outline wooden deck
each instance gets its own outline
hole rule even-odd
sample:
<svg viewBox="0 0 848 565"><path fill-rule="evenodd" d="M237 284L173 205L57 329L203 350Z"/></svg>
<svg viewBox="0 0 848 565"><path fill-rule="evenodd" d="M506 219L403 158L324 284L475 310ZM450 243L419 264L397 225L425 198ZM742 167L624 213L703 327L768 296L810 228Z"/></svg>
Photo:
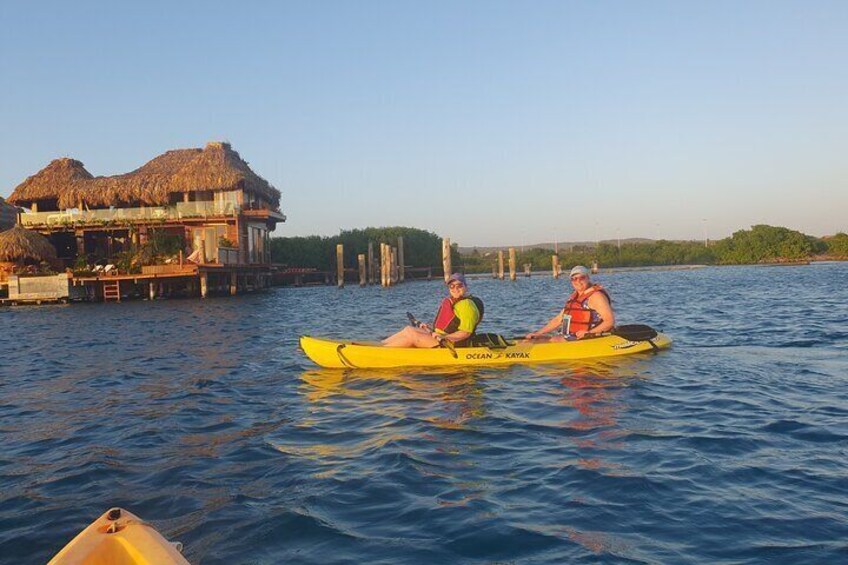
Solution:
<svg viewBox="0 0 848 565"><path fill-rule="evenodd" d="M145 295L152 299L163 296L196 296L205 297L214 293L235 295L241 292L248 292L268 287L271 278L268 265L253 265L208 263L204 264L160 265L143 267L142 273L99 273L87 276L73 276L70 281L71 286L85 286L87 299L119 302L127 295Z"/></svg>

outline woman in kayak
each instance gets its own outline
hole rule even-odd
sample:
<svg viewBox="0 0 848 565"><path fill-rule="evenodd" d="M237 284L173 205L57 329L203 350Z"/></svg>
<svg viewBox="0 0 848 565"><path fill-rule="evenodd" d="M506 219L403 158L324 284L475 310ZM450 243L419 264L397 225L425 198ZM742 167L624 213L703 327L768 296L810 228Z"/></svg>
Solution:
<svg viewBox="0 0 848 565"><path fill-rule="evenodd" d="M455 345L464 345L465 341L473 335L483 316L483 304L481 300L467 293L467 286L465 278L462 274L454 273L447 282L449 296L442 301L433 326L426 324L421 324L417 327L409 326L382 341L382 345L389 347L405 347L432 348L437 346L444 340L451 342Z"/></svg>
<svg viewBox="0 0 848 565"><path fill-rule="evenodd" d="M563 309L538 331L527 334L525 339L537 339L561 327L561 333L551 338L551 341L560 341L571 338L581 339L588 334L598 334L610 331L615 326L615 318L609 295L603 287L590 281L590 270L584 266L575 266L570 273L571 283L574 291L567 300Z"/></svg>

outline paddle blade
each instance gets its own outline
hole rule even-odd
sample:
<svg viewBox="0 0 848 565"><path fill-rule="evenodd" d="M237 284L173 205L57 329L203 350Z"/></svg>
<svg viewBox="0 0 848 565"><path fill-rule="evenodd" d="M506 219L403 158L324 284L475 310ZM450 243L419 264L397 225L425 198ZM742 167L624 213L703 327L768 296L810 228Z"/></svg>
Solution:
<svg viewBox="0 0 848 565"><path fill-rule="evenodd" d="M410 325L414 327L419 327L420 323L411 312L407 312L406 314Z"/></svg>

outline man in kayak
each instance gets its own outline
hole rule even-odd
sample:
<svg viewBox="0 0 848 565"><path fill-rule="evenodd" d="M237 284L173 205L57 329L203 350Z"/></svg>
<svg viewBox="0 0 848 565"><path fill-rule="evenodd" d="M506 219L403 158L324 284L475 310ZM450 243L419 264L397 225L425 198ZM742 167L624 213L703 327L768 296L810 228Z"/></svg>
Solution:
<svg viewBox="0 0 848 565"><path fill-rule="evenodd" d="M417 327L409 326L382 341L382 345L389 347L405 347L432 348L438 346L443 340L451 342L454 346L461 346L473 335L483 316L483 304L481 300L467 293L467 285L464 275L457 273L453 273L447 283L450 295L442 301L433 326L426 324L421 324Z"/></svg>
<svg viewBox="0 0 848 565"><path fill-rule="evenodd" d="M589 269L584 266L575 266L570 273L571 283L574 290L567 300L563 309L538 331L527 334L525 339L537 339L552 331L561 328L560 334L551 338L551 341L561 341L571 338L581 339L588 334L598 334L611 331L615 324L615 317L611 305L611 300L606 290L600 285L591 283Z"/></svg>

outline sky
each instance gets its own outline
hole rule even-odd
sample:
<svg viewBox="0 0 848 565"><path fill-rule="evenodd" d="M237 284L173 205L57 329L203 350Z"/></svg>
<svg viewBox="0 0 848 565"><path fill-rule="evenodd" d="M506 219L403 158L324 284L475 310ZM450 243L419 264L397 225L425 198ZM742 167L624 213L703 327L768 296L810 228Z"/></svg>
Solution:
<svg viewBox="0 0 848 565"><path fill-rule="evenodd" d="M283 192L281 207L288 219L274 235L332 235L343 229L398 225L427 229L464 246L526 245L538 242L626 238L717 239L764 222L819 236L848 230L848 6L846 1L483 1L392 1L16 2L0 1L0 196L8 196L18 184L60 156L76 157L96 176L129 172L167 150L228 140L252 168Z"/></svg>

